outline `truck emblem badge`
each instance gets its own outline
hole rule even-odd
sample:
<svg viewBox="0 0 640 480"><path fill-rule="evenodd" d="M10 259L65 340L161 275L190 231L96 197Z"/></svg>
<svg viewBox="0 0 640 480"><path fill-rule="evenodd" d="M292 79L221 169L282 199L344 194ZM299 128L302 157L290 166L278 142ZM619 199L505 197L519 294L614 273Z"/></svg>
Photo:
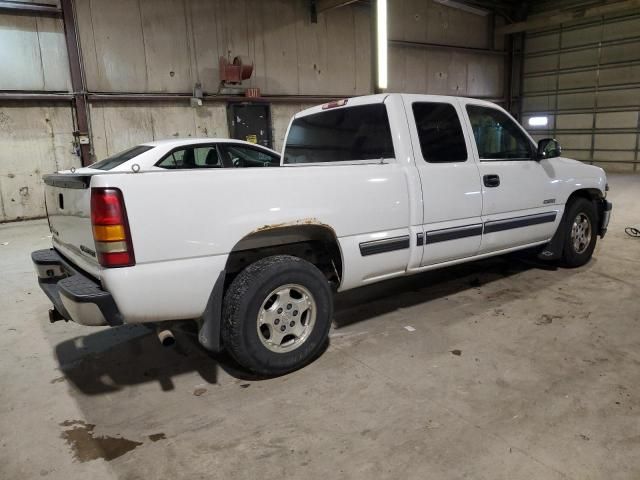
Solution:
<svg viewBox="0 0 640 480"><path fill-rule="evenodd" d="M556 203L556 199L554 198L550 198L552 199L547 199L543 201L543 204L552 204Z"/></svg>

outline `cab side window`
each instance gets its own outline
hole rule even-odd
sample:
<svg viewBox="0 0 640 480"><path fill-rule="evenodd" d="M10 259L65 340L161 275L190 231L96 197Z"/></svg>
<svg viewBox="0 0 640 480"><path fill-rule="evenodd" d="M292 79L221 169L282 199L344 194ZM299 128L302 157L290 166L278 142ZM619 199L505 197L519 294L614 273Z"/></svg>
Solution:
<svg viewBox="0 0 640 480"><path fill-rule="evenodd" d="M480 160L533 160L533 145L523 132L512 119L503 112L493 108L474 105L467 105L467 109L479 155Z"/></svg>
<svg viewBox="0 0 640 480"><path fill-rule="evenodd" d="M453 105L446 103L420 102L412 106L421 149L424 160L430 163L464 162L468 158L465 140L458 115Z"/></svg>
<svg viewBox="0 0 640 480"><path fill-rule="evenodd" d="M280 156L271 154L259 149L246 146L228 143L226 144L220 144L220 149L224 158L224 164L230 167L236 168L257 167L272 167L280 165Z"/></svg>

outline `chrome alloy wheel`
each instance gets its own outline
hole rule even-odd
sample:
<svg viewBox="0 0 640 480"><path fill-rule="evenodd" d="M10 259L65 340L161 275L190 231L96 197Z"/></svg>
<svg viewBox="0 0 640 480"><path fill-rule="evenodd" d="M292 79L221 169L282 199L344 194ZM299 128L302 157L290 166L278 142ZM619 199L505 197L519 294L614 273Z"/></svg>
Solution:
<svg viewBox="0 0 640 480"><path fill-rule="evenodd" d="M588 216L583 213L579 213L574 220L571 231L571 240L575 254L581 254L586 251L591 241L592 231L591 223Z"/></svg>
<svg viewBox="0 0 640 480"><path fill-rule="evenodd" d="M297 284L288 284L277 288L267 295L258 312L257 325L257 332L261 342L269 350L276 353L285 353L295 350L305 342L313 330L316 318L317 308L314 298L306 288Z"/></svg>

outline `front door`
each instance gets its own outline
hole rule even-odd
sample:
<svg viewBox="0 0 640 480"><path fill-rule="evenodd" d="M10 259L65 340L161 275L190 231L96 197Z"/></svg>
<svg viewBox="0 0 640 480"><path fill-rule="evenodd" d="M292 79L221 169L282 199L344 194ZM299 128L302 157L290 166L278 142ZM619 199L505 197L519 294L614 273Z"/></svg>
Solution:
<svg viewBox="0 0 640 480"><path fill-rule="evenodd" d="M475 141L473 147L474 153L477 157L482 183L484 233L480 253L493 252L551 239L560 220L561 208L556 204L558 183L553 167L549 160L536 161L534 143L518 124L503 110L489 104L469 100L464 102L468 118L467 127L471 132Z"/></svg>
<svg viewBox="0 0 640 480"><path fill-rule="evenodd" d="M480 246L482 231L482 200L478 167L469 148L471 140L462 127L461 118L461 106L457 100L444 100L440 97L412 96L408 94L405 98L405 108L411 133L414 156L422 185L423 215L422 232L418 233L418 245L424 245L421 265L426 266L472 256L476 254Z"/></svg>

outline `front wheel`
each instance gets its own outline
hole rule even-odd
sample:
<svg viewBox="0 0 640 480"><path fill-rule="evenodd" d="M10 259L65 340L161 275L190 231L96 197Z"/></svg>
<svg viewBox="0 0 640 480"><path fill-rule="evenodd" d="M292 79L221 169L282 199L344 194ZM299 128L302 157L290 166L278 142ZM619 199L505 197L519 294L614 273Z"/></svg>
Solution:
<svg viewBox="0 0 640 480"><path fill-rule="evenodd" d="M597 218L597 212L593 202L583 198L577 198L568 205L564 225L560 226L565 229L565 239L563 251L562 262L569 267L578 267L584 265L591 259L596 243L597 236L596 232Z"/></svg>
<svg viewBox="0 0 640 480"><path fill-rule="evenodd" d="M284 255L277 255L260 260L249 266L234 279L224 297L222 336L225 347L234 359L243 366L259 374L274 375L283 374L303 366L315 357L323 347L328 336L333 310L331 289L325 276L312 264L300 258Z"/></svg>

